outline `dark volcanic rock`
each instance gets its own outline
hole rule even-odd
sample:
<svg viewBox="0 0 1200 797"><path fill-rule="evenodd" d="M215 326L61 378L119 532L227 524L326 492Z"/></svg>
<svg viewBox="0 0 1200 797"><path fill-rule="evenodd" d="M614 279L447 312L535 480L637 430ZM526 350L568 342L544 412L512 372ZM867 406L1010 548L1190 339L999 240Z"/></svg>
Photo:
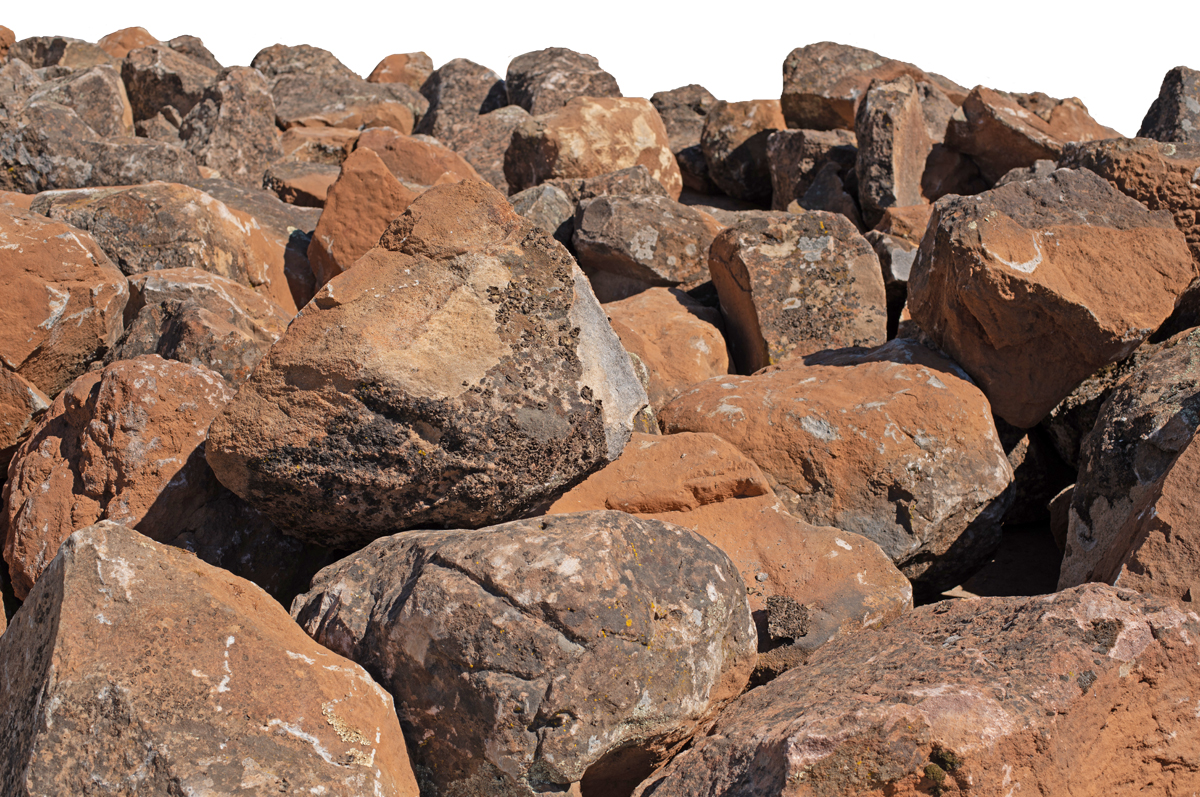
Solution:
<svg viewBox="0 0 1200 797"><path fill-rule="evenodd" d="M672 151L677 155L683 149L699 145L705 118L719 100L699 84L691 84L669 91L656 93L649 99L661 116L668 135Z"/></svg>
<svg viewBox="0 0 1200 797"><path fill-rule="evenodd" d="M429 102L428 110L414 129L416 133L430 135L445 141L455 124L470 123L476 117L507 105L503 81L494 71L468 60L460 58L450 61L438 68L420 88L421 93Z"/></svg>
<svg viewBox="0 0 1200 797"><path fill-rule="evenodd" d="M767 155L767 141L772 132L784 128L785 124L777 100L755 100L745 102L729 103L721 101L713 106L705 118L701 140L701 146L708 169L708 176L723 192L733 197L762 205L769 205L771 201L772 182Z"/></svg>
<svg viewBox="0 0 1200 797"><path fill-rule="evenodd" d="M927 131L920 92L916 83L909 75L903 75L891 82L874 82L858 106L856 120L858 199L864 223L872 227L881 220L883 212L887 207L919 205L925 201L922 191L922 179L928 157L935 142Z"/></svg>
<svg viewBox="0 0 1200 797"><path fill-rule="evenodd" d="M1178 66L1168 72L1164 78L1158 98L1153 102L1142 122L1137 136L1165 142L1200 143L1200 71L1183 66Z"/></svg>
<svg viewBox="0 0 1200 797"><path fill-rule="evenodd" d="M196 157L197 163L217 171L222 178L253 188L259 187L268 164L283 155L278 131L275 125L275 106L266 82L257 70L243 67L231 67L218 73L199 101L183 119L178 132L186 149Z"/></svg>
<svg viewBox="0 0 1200 797"><path fill-rule="evenodd" d="M506 106L493 111L453 125L442 137L443 142L456 152L473 167L480 176L504 194L509 194L509 185L504 173L505 154L511 141L513 131L531 118L528 113L518 106Z"/></svg>
<svg viewBox="0 0 1200 797"><path fill-rule="evenodd" d="M706 726L745 685L753 663L755 636L741 576L725 554L692 531L616 511L547 516L474 531L415 531L378 540L359 553L319 573L311 591L294 603L293 616L315 639L377 674L396 700L397 711L414 744L414 767L426 792L468 795L530 795L568 791L604 795L624 795Z"/></svg>
<svg viewBox="0 0 1200 797"><path fill-rule="evenodd" d="M155 45L131 51L122 62L121 72L129 97L135 122L150 119L167 106L172 106L179 115L184 116L202 99L206 90L217 77L217 73L202 64L175 51L165 45Z"/></svg>
<svg viewBox="0 0 1200 797"><path fill-rule="evenodd" d="M561 188L553 184L543 183L520 192L510 197L514 211L543 229L566 247L571 247L574 227L575 204Z"/></svg>
<svg viewBox="0 0 1200 797"><path fill-rule="evenodd" d="M190 58L215 72L219 72L224 68L207 48L199 37L188 35L182 35L165 42L166 45L177 52Z"/></svg>
<svg viewBox="0 0 1200 797"><path fill-rule="evenodd" d="M8 52L9 58L21 60L36 69L54 66L59 66L74 69L84 69L99 65L120 66L119 62L97 45L77 39L59 36L39 36L21 40L12 45Z"/></svg>
<svg viewBox="0 0 1200 797"><path fill-rule="evenodd" d="M785 210L792 201L799 201L803 206L808 191L812 188L827 163L833 163L836 174L841 180L855 172L857 158L856 139L853 131L841 130L824 131L808 130L778 130L769 135L767 145L767 159L772 181L772 209Z"/></svg>
<svg viewBox="0 0 1200 797"><path fill-rule="evenodd" d="M598 60L594 57L564 48L554 47L524 54L513 59L508 66L505 83L509 103L520 106L533 115L554 111L576 97L622 97L621 92L614 77L600 68Z"/></svg>

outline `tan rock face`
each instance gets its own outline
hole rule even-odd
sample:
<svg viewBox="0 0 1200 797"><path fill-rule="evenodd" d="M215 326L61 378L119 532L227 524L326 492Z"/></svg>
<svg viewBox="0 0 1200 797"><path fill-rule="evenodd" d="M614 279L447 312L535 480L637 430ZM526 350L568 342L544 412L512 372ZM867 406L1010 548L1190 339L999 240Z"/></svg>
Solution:
<svg viewBox="0 0 1200 797"><path fill-rule="evenodd" d="M130 529L106 521L72 535L0 640L0 702L7 707L0 743L7 752L0 766L0 789L9 794L48 795L89 793L105 784L128 784L148 793L324 793L348 797L374 793L415 797L418 792L391 699L361 668L310 640L275 601L252 584L183 552L157 544Z"/></svg>
<svg viewBox="0 0 1200 797"><path fill-rule="evenodd" d="M0 367L0 470L6 473L8 465L18 445L26 438L27 434L35 422L50 405L50 400L45 394L19 375Z"/></svg>
<svg viewBox="0 0 1200 797"><path fill-rule="evenodd" d="M646 399L627 357L572 259L550 236L513 212L507 200L484 182L469 181L427 190L382 236L379 244L349 271L328 283L293 322L212 428L207 456L223 482L293 532L324 544L362 544L399 528L456 525L479 526L516 516L559 494L567 485L618 456Z"/></svg>
<svg viewBox="0 0 1200 797"><path fill-rule="evenodd" d="M856 345L877 345L886 341L886 295L878 258L871 246L843 215L819 211L801 212L746 220L718 235L710 248L709 270L720 299L729 335L731 353L739 373L747 374L790 357L829 348Z"/></svg>
<svg viewBox="0 0 1200 797"><path fill-rule="evenodd" d="M652 288L626 299L606 304L604 309L624 348L639 357L649 372L648 394L651 407L657 412L684 389L711 377L730 373L730 362L723 333L724 324L718 310L700 305L680 290Z"/></svg>
<svg viewBox="0 0 1200 797"><path fill-rule="evenodd" d="M778 100L754 100L732 103L717 101L705 117L700 144L707 165L709 178L726 194L739 199L764 205L770 205L772 188L770 169L767 154L767 142L771 133L786 127Z"/></svg>
<svg viewBox="0 0 1200 797"><path fill-rule="evenodd" d="M410 137L390 128L375 128L366 130L360 135L356 144L356 150L367 149L375 151L399 181L416 187L437 185L466 180L478 180L482 179L470 164L451 149L427 137Z"/></svg>
<svg viewBox="0 0 1200 797"><path fill-rule="evenodd" d="M1046 179L1013 183L973 197L948 197L938 202L910 275L908 305L914 320L975 379L989 399L996 414L1021 429L1035 425L1083 379L1105 365L1123 359L1172 313L1176 299L1198 273L1183 237L1165 211L1150 212L1090 171L1059 170Z"/></svg>
<svg viewBox="0 0 1200 797"><path fill-rule="evenodd" d="M710 733L635 793L666 797L701 794L809 795L976 794L1066 793L1084 775L1088 794L1117 794L1130 783L1153 783L1156 790L1185 793L1200 784L1195 762L1200 746L1193 732L1195 702L1181 697L1200 689L1200 674L1191 651L1200 628L1195 615L1156 599L1103 586L1089 586L1033 598L985 598L921 607L882 630L848 636L824 646L808 664L748 693L727 709ZM1162 761L1182 762L1165 769Z"/></svg>
<svg viewBox="0 0 1200 797"><path fill-rule="evenodd" d="M40 216L0 212L0 243L6 255L0 259L0 273L8 298L0 312L0 352L4 365L52 397L86 370L99 353L116 342L123 328L122 314L129 296L127 282L89 233Z"/></svg>
<svg viewBox="0 0 1200 797"><path fill-rule="evenodd" d="M985 397L954 364L909 341L897 340L876 349L847 349L798 358L748 377L716 377L686 391L660 411L660 421L666 434L684 431L709 432L723 437L762 467L789 512L809 522L858 533L877 543L919 588L935 592L951 587L985 560L997 544L1012 471L1000 445Z"/></svg>
<svg viewBox="0 0 1200 797"><path fill-rule="evenodd" d="M920 92L916 82L907 74L893 81L873 84L859 105L856 116L858 198L864 222L868 227L878 224L886 207L919 205L926 201L922 191L922 179L927 161L935 142L927 130Z"/></svg>
<svg viewBox="0 0 1200 797"><path fill-rule="evenodd" d="M384 681L415 744L415 764L427 792L469 795L533 795L550 791L623 795L711 722L719 710L744 688L754 661L754 629L746 601L746 586L727 556L690 530L618 512L591 512L529 519L474 531L415 531L384 538L325 571L293 606L295 619L318 641L374 671L389 673ZM477 713L451 709L480 706Z"/></svg>
<svg viewBox="0 0 1200 797"><path fill-rule="evenodd" d="M577 97L559 109L533 118L514 130L512 141L505 155L504 171L511 189L518 191L552 178L588 178L638 165L644 166L665 189L672 199L678 199L682 188L682 179L661 119L652 105L647 100L636 98L605 98Z"/></svg>
<svg viewBox="0 0 1200 797"><path fill-rule="evenodd" d="M308 257L318 285L323 285L334 277L348 270L368 251L377 245L380 237L391 221L401 215L418 195L398 181L376 152L368 147L352 153L342 165L341 173L326 195L325 206L308 249Z"/></svg>
<svg viewBox="0 0 1200 797"><path fill-rule="evenodd" d="M393 54L386 57L375 67L367 78L368 82L383 83L403 83L418 91L433 72L433 63L430 57L422 51L411 53Z"/></svg>
<svg viewBox="0 0 1200 797"><path fill-rule="evenodd" d="M115 59L124 59L130 51L149 46L162 44L143 27L129 27L111 33L98 40L97 45Z"/></svg>

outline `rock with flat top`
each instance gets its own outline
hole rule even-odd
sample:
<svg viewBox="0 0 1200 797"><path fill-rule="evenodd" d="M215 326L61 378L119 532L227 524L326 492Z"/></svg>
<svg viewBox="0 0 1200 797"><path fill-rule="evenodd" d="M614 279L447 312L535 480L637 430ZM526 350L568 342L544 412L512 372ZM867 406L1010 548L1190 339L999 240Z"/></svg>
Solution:
<svg viewBox="0 0 1200 797"><path fill-rule="evenodd" d="M935 143L926 126L921 94L912 76L903 75L891 82L874 82L859 104L856 117L858 199L864 223L872 227L879 223L886 208L897 206L913 206L926 202L921 189L927 159Z"/></svg>

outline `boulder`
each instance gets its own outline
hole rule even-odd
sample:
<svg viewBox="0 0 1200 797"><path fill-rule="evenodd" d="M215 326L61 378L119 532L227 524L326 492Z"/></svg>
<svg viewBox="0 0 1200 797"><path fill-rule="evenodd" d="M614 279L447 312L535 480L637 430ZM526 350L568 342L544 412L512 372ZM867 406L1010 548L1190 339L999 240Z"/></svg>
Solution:
<svg viewBox="0 0 1200 797"><path fill-rule="evenodd" d="M24 39L16 42L10 47L8 54L9 58L15 60L19 59L35 69L56 66L72 69L85 69L101 65L120 67L120 63L96 44L68 37L56 36L39 36Z"/></svg>
<svg viewBox="0 0 1200 797"><path fill-rule="evenodd" d="M285 331L293 316L275 303L243 285L208 272L193 268L175 268L141 273L130 279L130 299L125 311L126 332L105 358L108 363L154 353L164 358L207 368L218 373L234 387L244 382L266 351Z"/></svg>
<svg viewBox="0 0 1200 797"><path fill-rule="evenodd" d="M269 82L284 75L305 74L322 77L358 77L355 73L347 67L329 51L308 45L289 46L280 44L276 44L259 51L252 60L250 66L260 71Z"/></svg>
<svg viewBox="0 0 1200 797"><path fill-rule="evenodd" d="M874 82L858 106L856 120L858 199L864 223L870 227L878 224L886 208L897 206L912 206L926 202L922 192L922 179L927 159L935 143L926 127L920 91L912 76L903 75L890 82Z"/></svg>
<svg viewBox="0 0 1200 797"><path fill-rule="evenodd" d="M16 42L15 36L12 30L4 26L0 25L0 63L6 61L10 50Z"/></svg>
<svg viewBox="0 0 1200 797"><path fill-rule="evenodd" d="M910 275L908 306L916 323L975 379L989 399L995 414L1021 429L1035 425L1088 375L1127 356L1171 314L1176 299L1198 273L1183 237L1165 211L1151 212L1090 171L1058 170L1048 178L1009 184L973 197L946 197L937 203Z"/></svg>
<svg viewBox="0 0 1200 797"><path fill-rule="evenodd" d="M366 130L360 135L355 146L356 150L369 149L376 152L396 178L407 185L417 188L464 180L482 180L474 168L455 152L435 139L427 136L408 136L389 128L375 128Z"/></svg>
<svg viewBox="0 0 1200 797"><path fill-rule="evenodd" d="M1017 167L1010 170L997 180L994 187L999 187L1012 182L1020 182L1048 177L1060 167L1054 160L1040 159L1027 167ZM1066 167L1070 169L1079 167Z"/></svg>
<svg viewBox="0 0 1200 797"><path fill-rule="evenodd" d="M1165 142L1188 143L1200 143L1200 72L1182 65L1168 71L1161 86L1159 95L1150 106L1137 134L1138 138L1148 138Z"/></svg>
<svg viewBox="0 0 1200 797"><path fill-rule="evenodd" d="M309 207L323 208L326 202L329 190L338 179L342 171L339 165L319 163L310 163L282 158L270 165L263 174L261 181L262 186L276 195L287 204Z"/></svg>
<svg viewBox="0 0 1200 797"><path fill-rule="evenodd" d="M1187 793L1198 782L1193 694L1200 685L1191 645L1200 629L1194 614L1130 591L1095 585L1044 596L973 599L924 605L882 629L846 636L821 648L806 665L746 694L727 709L710 732L634 793L641 796L678 797L701 794L806 795L923 794L1058 794L1086 773L1086 791L1097 794L1119 794L1132 783L1153 783L1153 790Z"/></svg>
<svg viewBox="0 0 1200 797"><path fill-rule="evenodd" d="M416 133L430 135L445 141L455 124L470 123L477 117L507 105L504 82L495 72L468 59L456 58L439 67L419 89L429 102L428 110L414 129Z"/></svg>
<svg viewBox="0 0 1200 797"><path fill-rule="evenodd" d="M708 177L708 170L700 144L705 117L718 100L703 87L694 83L669 91L655 93L650 100L660 115L667 131L671 149L677 160L685 189L702 193L714 193L716 189Z"/></svg>
<svg viewBox="0 0 1200 797"><path fill-rule="evenodd" d="M339 165L348 157L359 137L360 130L345 128L314 128L294 127L282 132L280 139L283 157L300 162Z"/></svg>
<svg viewBox="0 0 1200 797"><path fill-rule="evenodd" d="M708 280L708 248L723 227L711 216L663 196L616 196L597 196L580 201L575 212L573 242L576 257L601 302L620 300L654 286L691 288Z"/></svg>
<svg viewBox="0 0 1200 797"><path fill-rule="evenodd" d="M767 155L767 141L772 132L786 127L778 102L774 100L754 100L734 103L718 101L705 117L700 143L707 166L709 178L726 194L735 198L763 205L771 205L772 180Z"/></svg>
<svg viewBox="0 0 1200 797"><path fill-rule="evenodd" d="M511 143L505 155L504 171L511 189L521 190L553 178L589 178L638 165L644 166L673 199L678 199L682 188L682 179L661 120L649 101L636 98L602 98L580 97L555 110L527 120L513 131Z"/></svg>
<svg viewBox="0 0 1200 797"><path fill-rule="evenodd" d="M113 58L119 61L125 58L129 52L143 47L161 45L162 43L149 33L144 27L130 27L113 32L102 37L96 44Z"/></svg>
<svg viewBox="0 0 1200 797"><path fill-rule="evenodd" d="M0 702L7 708L0 744L6 752L0 767L0 789L9 794L48 795L102 793L204 794L315 793L347 797L374 793L415 797L418 793L391 698L359 666L309 640L278 605L254 585L180 551L160 545L121 525L105 522L79 530L65 544L0 641Z"/></svg>
<svg viewBox="0 0 1200 797"><path fill-rule="evenodd" d="M606 98L621 98L622 94L614 77L600 68L598 60L594 57L564 48L553 47L527 53L513 59L508 66L505 82L508 104L518 105L534 116L554 112L577 97Z"/></svg>
<svg viewBox="0 0 1200 797"><path fill-rule="evenodd" d="M0 356L6 369L13 371L48 396L55 396L119 339L123 325L123 312L129 297L127 281L88 232L34 214L11 213L0 209L0 239L6 256L0 257L0 281L9 297L0 311Z"/></svg>
<svg viewBox="0 0 1200 797"><path fill-rule="evenodd" d="M571 247L574 225L575 203L571 201L565 191L556 185L544 183L519 192L510 197L514 212L532 222L551 235L566 247Z"/></svg>
<svg viewBox="0 0 1200 797"><path fill-rule="evenodd" d="M709 267L727 325L731 353L738 372L748 374L792 356L830 348L877 345L886 341L886 296L881 270L873 249L845 217L824 211L799 212L748 220L726 230L716 237L709 252Z"/></svg>
<svg viewBox="0 0 1200 797"><path fill-rule="evenodd" d="M919 245L924 236L933 212L933 207L929 204L918 204L911 206L893 206L884 210L880 220L873 229L895 238L902 239L914 245Z"/></svg>
<svg viewBox="0 0 1200 797"><path fill-rule="evenodd" d="M443 136L444 143L456 152L475 169L478 175L507 196L510 192L510 187L504 173L504 159L514 130L531 118L528 113L518 106L507 106L453 125Z"/></svg>
<svg viewBox="0 0 1200 797"><path fill-rule="evenodd" d="M666 189L656 180L645 166L639 164L634 166L588 178L554 178L544 183L556 186L564 191L572 203L578 203L600 196L634 197L669 197Z"/></svg>
<svg viewBox="0 0 1200 797"><path fill-rule="evenodd" d="M180 116L186 116L196 104L203 100L206 90L217 78L217 73L200 63L161 44L139 48L128 53L121 63L121 74L127 90L135 121L150 119L170 105Z"/></svg>
<svg viewBox="0 0 1200 797"><path fill-rule="evenodd" d="M753 665L755 633L746 602L746 586L727 556L695 533L679 527L618 512L591 512L535 518L473 531L416 531L385 538L320 573L308 594L296 600L292 614L316 641L384 676L413 745L415 769L425 792L470 795L534 795L552 791L622 796L712 722L718 711L744 688Z"/></svg>
<svg viewBox="0 0 1200 797"><path fill-rule="evenodd" d="M718 433L761 466L788 511L807 522L858 533L878 544L920 591L936 594L957 584L985 561L1000 541L1000 520L1007 508L1012 472L995 430L985 397L953 363L912 341L896 340L875 349L841 349L798 358L747 377L717 377L690 388L661 410L659 419L666 434L686 431Z"/></svg>
<svg viewBox="0 0 1200 797"><path fill-rule="evenodd" d="M219 72L224 68L215 58L199 37L188 35L181 35L166 42L167 46L179 53L191 58L215 72Z"/></svg>
<svg viewBox="0 0 1200 797"><path fill-rule="evenodd" d="M430 57L422 51L411 53L391 54L379 62L367 78L368 82L383 83L403 83L418 91L434 71L433 63Z"/></svg>
<svg viewBox="0 0 1200 797"><path fill-rule="evenodd" d="M404 528L487 525L525 514L619 455L647 398L574 260L549 235L513 212L507 200L484 182L466 181L433 188L414 201L352 269L323 287L269 353L212 428L207 454L221 481L298 536L329 546L358 545Z"/></svg>
<svg viewBox="0 0 1200 797"><path fill-rule="evenodd" d="M841 130L824 131L808 130L776 130L767 137L767 160L772 186L772 209L785 210L792 201L806 202L806 196L827 163L834 163L834 173L843 181L848 177L858 178L854 174L857 160L856 139L853 131Z"/></svg>
<svg viewBox="0 0 1200 797"><path fill-rule="evenodd" d="M179 128L179 135L186 149L194 155L198 164L219 172L221 177L251 188L259 187L268 164L283 155L279 133L275 126L275 106L266 81L257 70L244 67L231 67L218 73L195 106L184 117Z"/></svg>
<svg viewBox="0 0 1200 797"><path fill-rule="evenodd" d="M103 65L85 69L75 70L71 74L41 83L29 96L28 102L54 102L73 109L80 119L100 137L131 136L135 133L131 107L119 71L112 66Z"/></svg>
<svg viewBox="0 0 1200 797"><path fill-rule="evenodd" d="M49 406L51 400L34 385L19 375L5 368L0 368L0 472L7 473L8 466L17 448L26 438L30 430Z"/></svg>
<svg viewBox="0 0 1200 797"><path fill-rule="evenodd" d="M324 208L308 249L308 258L318 286L326 283L337 275L348 270L368 251L377 245L380 237L392 220L401 215L417 195L398 181L374 149L362 148L352 153L342 165L340 174L327 193Z"/></svg>
<svg viewBox="0 0 1200 797"><path fill-rule="evenodd" d="M0 122L19 111L29 97L44 82L33 69L22 61L15 59L6 63L0 63Z"/></svg>

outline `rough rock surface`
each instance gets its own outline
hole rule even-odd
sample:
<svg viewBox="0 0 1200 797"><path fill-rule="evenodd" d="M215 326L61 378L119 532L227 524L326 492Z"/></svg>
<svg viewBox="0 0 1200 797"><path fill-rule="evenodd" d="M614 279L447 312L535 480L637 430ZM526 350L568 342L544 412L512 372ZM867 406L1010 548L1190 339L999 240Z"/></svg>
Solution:
<svg viewBox="0 0 1200 797"><path fill-rule="evenodd" d="M24 39L13 43L8 53L10 59L18 59L36 69L55 66L73 69L84 69L99 65L120 66L118 62L96 44L68 37L56 36L39 36Z"/></svg>
<svg viewBox="0 0 1200 797"><path fill-rule="evenodd" d="M658 111L667 131L671 148L679 166L685 189L702 193L713 193L715 188L708 176L707 164L704 159L700 143L705 118L717 100L710 92L695 83L669 91L656 93L649 99Z"/></svg>
<svg viewBox="0 0 1200 797"><path fill-rule="evenodd" d="M1089 586L1054 595L945 602L919 608L882 630L850 635L825 646L805 665L742 697L724 712L713 730L636 792L647 797L826 795L943 794L1065 794L1077 787L1087 793L1117 794L1136 784L1152 784L1154 792L1186 794L1199 787L1193 694L1200 686L1191 646L1200 630L1196 615L1159 600L1104 586Z"/></svg>
<svg viewBox="0 0 1200 797"><path fill-rule="evenodd" d="M123 312L130 294L124 277L88 233L40 216L0 211L0 280L8 297L0 311L0 358L6 368L20 375L48 396L55 396L119 339L123 324Z"/></svg>
<svg viewBox="0 0 1200 797"><path fill-rule="evenodd" d="M971 197L948 197L938 202L909 279L909 308L917 324L975 379L992 403L994 413L1020 429L1034 426L1083 379L1105 365L1124 359L1172 313L1176 299L1198 273L1184 238L1165 211L1151 212L1090 171L1059 170L1046 179L1014 183Z"/></svg>
<svg viewBox="0 0 1200 797"><path fill-rule="evenodd" d="M391 698L357 666L308 639L277 604L254 585L112 522L81 529L69 540L0 641L0 702L7 708L0 743L6 754L0 766L0 790L7 794L177 794L318 793L348 797L373 793L415 797L418 793Z"/></svg>
<svg viewBox="0 0 1200 797"><path fill-rule="evenodd" d="M935 142L927 130L921 97L917 84L910 75L902 75L892 82L874 82L858 105L856 121L858 199L864 223L870 227L878 224L886 208L897 206L911 206L923 203L922 180L927 159Z"/></svg>
<svg viewBox="0 0 1200 797"><path fill-rule="evenodd" d="M106 35L99 39L96 44L113 58L119 60L123 59L131 51L142 47L163 44L144 28L140 27L128 27Z"/></svg>
<svg viewBox="0 0 1200 797"><path fill-rule="evenodd" d="M723 706L743 689L753 665L755 636L746 601L746 587L727 555L687 529L614 511L540 517L475 531L411 532L382 539L319 574L310 592L293 603L293 616L316 640L376 673L395 698L399 715L414 742L414 768L427 793L529 795L574 790L605 795L626 794L696 733L702 733ZM478 713L447 709L470 706Z"/></svg>
<svg viewBox="0 0 1200 797"><path fill-rule="evenodd" d="M999 522L1007 506L1012 472L999 441L985 397L954 364L912 341L896 340L875 349L843 349L796 359L748 377L718 377L694 386L665 407L659 416L664 432L697 431L719 434L760 465L789 512L809 522L856 532L877 543L918 587L935 593L953 586L985 561L1000 540Z"/></svg>
<svg viewBox="0 0 1200 797"><path fill-rule="evenodd" d="M283 152L278 131L275 126L275 106L266 81L257 70L243 67L230 67L217 74L198 102L184 117L179 132L185 148L195 156L198 164L219 172L221 177L252 188L260 186L264 170L270 162L282 156Z"/></svg>
<svg viewBox="0 0 1200 797"><path fill-rule="evenodd" d="M767 160L772 182L772 209L784 211L793 200L804 204L806 195L828 163L833 163L838 177L853 175L857 157L855 136L852 131L776 130L767 139Z"/></svg>
<svg viewBox="0 0 1200 797"><path fill-rule="evenodd" d="M473 167L480 177L506 195L511 192L504 171L504 159L514 130L531 118L528 113L518 106L507 106L475 117L469 121L456 124L444 134L443 141Z"/></svg>
<svg viewBox="0 0 1200 797"><path fill-rule="evenodd" d="M44 82L36 88L28 98L28 102L54 102L71 108L99 137L130 136L134 135L134 123L131 107L119 70L111 66L103 65L84 70L77 70L66 76Z"/></svg>
<svg viewBox="0 0 1200 797"><path fill-rule="evenodd" d="M555 178L544 182L562 189L574 204L590 199L603 196L634 197L669 197L666 189L656 180L645 166L641 164L588 178Z"/></svg>
<svg viewBox="0 0 1200 797"><path fill-rule="evenodd" d="M512 211L507 200L484 182L469 181L432 188L412 203L354 268L327 284L292 323L211 430L207 457L222 481L293 533L325 545L361 544L404 528L486 524L507 520L551 500L582 477L618 457L647 398L585 279L565 250L547 234Z"/></svg>
<svg viewBox="0 0 1200 797"><path fill-rule="evenodd" d="M177 52L190 58L216 72L220 72L223 68L222 64L218 62L199 37L188 35L182 35L166 41L166 45Z"/></svg>
<svg viewBox="0 0 1200 797"><path fill-rule="evenodd" d="M425 52L418 52L389 55L379 62L367 78L368 82L387 83L404 83L418 91L434 71L432 59Z"/></svg>
<svg viewBox="0 0 1200 797"><path fill-rule="evenodd" d="M598 60L594 57L564 48L553 47L524 54L513 59L508 66L505 83L509 104L520 106L533 115L539 115L557 110L576 97L606 98L622 96L615 78L600 68Z"/></svg>
<svg viewBox="0 0 1200 797"><path fill-rule="evenodd" d="M638 165L644 166L673 199L678 199L682 188L682 179L660 117L647 100L635 98L595 98L581 97L556 110L530 119L513 131L511 143L505 155L504 171L511 190L521 190L552 178L589 178Z"/></svg>
<svg viewBox="0 0 1200 797"><path fill-rule="evenodd" d="M203 97L207 88L218 76L212 69L162 44L139 48L128 53L121 63L121 74L128 93L135 121L150 119L169 105L181 116L185 116Z"/></svg>
<svg viewBox="0 0 1200 797"><path fill-rule="evenodd" d="M1200 72L1182 65L1169 71L1164 78L1158 98L1153 102L1142 122L1137 136L1165 142L1200 143Z"/></svg>
<svg viewBox="0 0 1200 797"><path fill-rule="evenodd" d="M393 129L385 128L366 129L359 137L355 146L357 150L370 149L375 151L398 180L419 190L423 187L464 180L481 180L473 167L454 151L431 137L404 135Z"/></svg>
<svg viewBox="0 0 1200 797"><path fill-rule="evenodd" d="M42 391L19 375L5 368L0 368L0 472L7 473L9 463L18 446L26 437L31 428L50 404L50 400Z"/></svg>
<svg viewBox="0 0 1200 797"><path fill-rule="evenodd" d="M312 128L294 127L282 132L280 140L284 157L301 162L340 165L350 154L360 134L358 130L346 128Z"/></svg>
<svg viewBox="0 0 1200 797"><path fill-rule="evenodd" d="M722 232L711 245L709 267L727 325L731 353L739 373L747 374L791 356L830 348L877 345L886 341L886 296L878 259L871 246L844 216L818 211L804 212L748 220Z"/></svg>
<svg viewBox="0 0 1200 797"><path fill-rule="evenodd" d="M772 132L786 127L778 100L754 100L731 103L720 101L712 106L705 118L700 144L707 166L709 178L726 194L735 198L764 205L771 204L772 181L767 155L767 141Z"/></svg>
<svg viewBox="0 0 1200 797"><path fill-rule="evenodd" d="M514 212L526 218L550 234L566 247L571 247L574 228L575 203L571 201L566 192L555 184L543 183L520 192L510 197Z"/></svg>
<svg viewBox="0 0 1200 797"><path fill-rule="evenodd" d="M0 62L6 61L10 50L16 41L15 36L12 30L4 26L0 25Z"/></svg>
<svg viewBox="0 0 1200 797"><path fill-rule="evenodd" d="M456 124L472 122L476 117L507 105L504 82L495 72L468 59L456 58L439 67L419 89L429 102L428 109L414 129L416 133L430 135L444 141Z"/></svg>

